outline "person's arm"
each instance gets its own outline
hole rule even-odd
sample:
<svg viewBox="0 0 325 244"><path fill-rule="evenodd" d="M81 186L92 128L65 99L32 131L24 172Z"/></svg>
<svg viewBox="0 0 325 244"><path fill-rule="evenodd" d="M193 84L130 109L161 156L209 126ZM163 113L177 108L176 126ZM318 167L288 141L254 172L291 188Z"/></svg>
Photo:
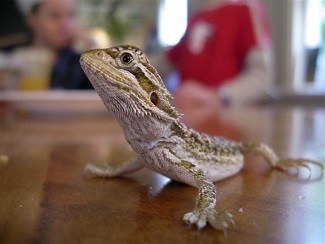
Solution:
<svg viewBox="0 0 325 244"><path fill-rule="evenodd" d="M245 66L242 72L237 76L232 79L227 81L219 90L220 96L223 96L227 99L233 104L246 103L254 102L266 96L267 89L269 88L271 84L273 79L272 74L273 74L272 61L271 53L267 50L262 50L257 48L253 48L248 54L245 61Z"/></svg>
<svg viewBox="0 0 325 244"><path fill-rule="evenodd" d="M225 85L221 88L220 93L229 98L232 103L242 103L253 102L266 96L266 92L273 80L273 65L272 48L269 28L264 7L260 1L249 0L251 1L247 1L247 13L245 10L243 20L248 20L241 22L245 25L240 29L243 31L240 42L244 50L247 50L245 57L243 70L235 77L230 80L226 81Z"/></svg>

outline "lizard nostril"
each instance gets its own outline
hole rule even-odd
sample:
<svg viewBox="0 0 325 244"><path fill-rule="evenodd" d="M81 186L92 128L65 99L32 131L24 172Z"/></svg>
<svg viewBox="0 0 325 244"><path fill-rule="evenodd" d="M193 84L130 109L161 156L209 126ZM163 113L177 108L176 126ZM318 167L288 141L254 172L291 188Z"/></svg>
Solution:
<svg viewBox="0 0 325 244"><path fill-rule="evenodd" d="M98 58L102 59L103 57L103 52L99 51L98 50L95 54L97 58Z"/></svg>

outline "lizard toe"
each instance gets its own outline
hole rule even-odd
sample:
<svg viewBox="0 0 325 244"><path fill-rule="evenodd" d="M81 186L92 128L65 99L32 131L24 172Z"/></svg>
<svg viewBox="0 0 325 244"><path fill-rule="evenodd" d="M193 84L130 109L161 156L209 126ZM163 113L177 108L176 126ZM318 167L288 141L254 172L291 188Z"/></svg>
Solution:
<svg viewBox="0 0 325 244"><path fill-rule="evenodd" d="M98 177L109 177L113 176L113 172L112 168L108 166L106 167L101 167L90 163L86 165L84 169L85 174L88 175Z"/></svg>
<svg viewBox="0 0 325 244"><path fill-rule="evenodd" d="M195 224L199 230L206 226L207 222L214 228L218 230L223 230L225 231L229 226L230 222L233 226L234 224L233 215L227 211L219 213L214 210L215 209L211 210L210 209L206 210L196 210L192 212L185 214L183 218L186 224L190 225Z"/></svg>
<svg viewBox="0 0 325 244"><path fill-rule="evenodd" d="M198 214L197 214L194 212L188 212L190 213L186 213L183 218L183 220L184 220L186 224L190 225L195 224L198 220Z"/></svg>
<svg viewBox="0 0 325 244"><path fill-rule="evenodd" d="M214 228L218 230L224 230L224 231L229 227L229 223L233 225L234 225L233 215L230 212L226 211L219 213L215 211L213 214L208 216L208 223Z"/></svg>

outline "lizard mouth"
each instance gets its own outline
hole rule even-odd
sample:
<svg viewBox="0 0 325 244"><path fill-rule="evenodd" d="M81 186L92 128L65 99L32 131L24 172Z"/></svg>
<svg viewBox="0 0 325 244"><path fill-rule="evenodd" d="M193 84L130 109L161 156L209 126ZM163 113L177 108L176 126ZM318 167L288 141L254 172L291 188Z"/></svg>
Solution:
<svg viewBox="0 0 325 244"><path fill-rule="evenodd" d="M106 55L104 63L102 57L96 57L96 54L93 54L93 52L87 52L82 54L80 60L81 66L95 89L100 85L99 83L105 84L111 87L114 87L125 92L130 93L132 92L136 94L143 100L148 100L147 95L141 88L138 83L135 77L123 69L117 68L114 59Z"/></svg>
<svg viewBox="0 0 325 244"><path fill-rule="evenodd" d="M137 103L137 107L131 106L133 111L141 116L150 115L162 119L166 121L173 122L175 119L168 114L157 107L152 101L151 97L141 86L135 75L121 67L117 64L115 59L109 55L105 55L104 50L91 50L82 54L80 60L81 66L95 89L102 99L104 103L108 102L110 96L117 97L118 93L126 100L132 101ZM139 110L135 108L139 108Z"/></svg>
<svg viewBox="0 0 325 244"><path fill-rule="evenodd" d="M87 52L81 55L80 62L81 66L95 89L102 98L103 99L107 99L107 94L111 92L113 88L120 93L121 91L127 99L137 100L139 104L142 108L143 114L147 114L151 112L154 114L158 113L161 115L158 117L165 117L166 120L169 116L160 114L158 110L150 100L146 92L142 89L137 80L133 75L123 69L117 68L114 59L109 56L105 58L105 62L103 62L103 59L95 56L92 52Z"/></svg>
<svg viewBox="0 0 325 244"><path fill-rule="evenodd" d="M90 72L91 73L96 76L103 77L105 77L105 83L109 83L111 85L116 86L119 88L123 88L132 89L132 87L129 83L131 82L126 82L126 77L124 73L123 75L123 70L120 70L114 66L114 60L109 57L105 59L107 59L105 63L104 64L102 60L92 57L95 56L90 53L85 53L81 55L80 61L81 65L87 76Z"/></svg>

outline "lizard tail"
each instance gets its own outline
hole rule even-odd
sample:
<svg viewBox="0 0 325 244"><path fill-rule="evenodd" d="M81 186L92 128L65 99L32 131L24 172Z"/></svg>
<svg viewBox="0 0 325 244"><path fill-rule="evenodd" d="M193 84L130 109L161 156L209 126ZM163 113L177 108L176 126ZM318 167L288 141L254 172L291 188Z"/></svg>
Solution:
<svg viewBox="0 0 325 244"><path fill-rule="evenodd" d="M279 160L279 159L275 152L274 152L272 148L271 149L268 145L261 143L241 143L239 147L239 149L241 152L241 153L245 155L251 153L257 154L263 157L272 167L276 167Z"/></svg>
<svg viewBox="0 0 325 244"><path fill-rule="evenodd" d="M278 169L287 173L292 174L299 176L301 168L306 168L309 172L309 177L310 179L312 170L310 166L311 164L319 168L321 172L320 177L322 176L323 170L323 164L319 162L313 160L301 158L295 159L290 158L284 159L279 159L274 150L267 145L262 143L240 143L239 150L245 155L249 153L252 153L260 155L269 163L272 168Z"/></svg>

